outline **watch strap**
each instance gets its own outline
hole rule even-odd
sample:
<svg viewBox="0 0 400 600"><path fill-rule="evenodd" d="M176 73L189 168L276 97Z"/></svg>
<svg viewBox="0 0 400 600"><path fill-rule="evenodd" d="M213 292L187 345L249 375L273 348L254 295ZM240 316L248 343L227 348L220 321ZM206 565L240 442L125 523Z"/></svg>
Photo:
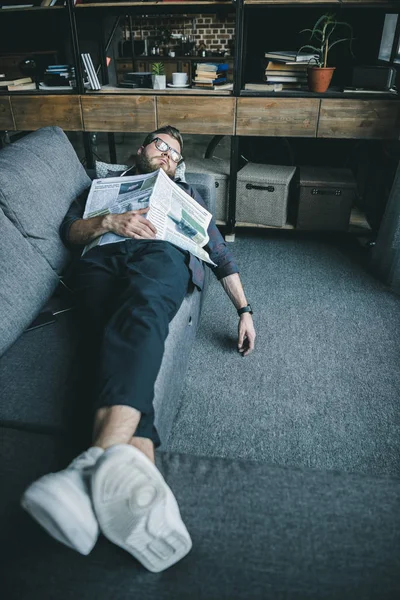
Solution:
<svg viewBox="0 0 400 600"><path fill-rule="evenodd" d="M252 308L251 307L249 303L248 305L237 310L238 317L245 313L248 313L253 314Z"/></svg>

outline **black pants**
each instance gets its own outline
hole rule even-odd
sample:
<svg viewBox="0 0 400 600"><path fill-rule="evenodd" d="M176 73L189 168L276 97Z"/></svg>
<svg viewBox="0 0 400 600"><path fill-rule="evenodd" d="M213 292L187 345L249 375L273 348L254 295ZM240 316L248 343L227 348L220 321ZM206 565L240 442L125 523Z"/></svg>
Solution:
<svg viewBox="0 0 400 600"><path fill-rule="evenodd" d="M190 279L189 254L167 242L159 241L129 240L92 249L78 261L68 279L89 324L93 342L91 346L98 362L95 409L116 405L128 405L140 411L141 419L135 435L152 439L156 446L161 444L154 424L154 410L153 406L154 386L162 361L165 340L168 334L170 322L178 310L188 290Z"/></svg>

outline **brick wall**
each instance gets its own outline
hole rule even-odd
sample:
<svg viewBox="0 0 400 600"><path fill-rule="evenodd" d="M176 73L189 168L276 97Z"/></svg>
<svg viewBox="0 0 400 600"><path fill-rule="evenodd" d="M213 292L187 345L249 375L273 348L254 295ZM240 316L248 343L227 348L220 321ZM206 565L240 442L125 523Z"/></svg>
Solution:
<svg viewBox="0 0 400 600"><path fill-rule="evenodd" d="M135 39L140 39L140 34L143 38L148 38L153 41L157 34L157 30L160 31L167 26L172 34L182 34L188 36L190 35L192 40L196 42L196 50L202 41L205 45L207 50L215 52L229 52L229 46L228 42L234 38L235 15L226 15L200 14L186 19L174 17L175 18L155 19L142 19L140 27L139 22L133 22L133 28L135 35ZM127 39L129 39L129 29L126 28ZM170 40L169 46L174 45L174 40ZM161 43L161 47L166 44Z"/></svg>

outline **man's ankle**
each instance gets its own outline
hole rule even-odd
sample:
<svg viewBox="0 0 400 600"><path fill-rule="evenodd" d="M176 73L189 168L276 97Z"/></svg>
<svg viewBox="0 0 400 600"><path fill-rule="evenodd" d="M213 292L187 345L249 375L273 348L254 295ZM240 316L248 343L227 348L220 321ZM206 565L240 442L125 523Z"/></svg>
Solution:
<svg viewBox="0 0 400 600"><path fill-rule="evenodd" d="M155 464L154 444L152 440L148 438L145 438L137 436L133 436L130 441L129 444L133 446L145 454L146 457L154 464Z"/></svg>

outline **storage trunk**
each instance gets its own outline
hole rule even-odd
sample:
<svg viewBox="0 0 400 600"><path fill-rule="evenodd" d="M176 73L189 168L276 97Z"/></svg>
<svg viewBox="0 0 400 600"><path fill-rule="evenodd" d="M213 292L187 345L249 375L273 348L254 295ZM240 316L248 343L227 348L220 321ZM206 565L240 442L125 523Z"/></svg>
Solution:
<svg viewBox="0 0 400 600"><path fill-rule="evenodd" d="M229 161L220 159L212 159L190 159L185 162L187 172L200 173L208 174L214 177L216 192L216 209L215 220L226 223L228 214L228 205L229 183L230 165Z"/></svg>
<svg viewBox="0 0 400 600"><path fill-rule="evenodd" d="M322 167L307 167L299 168L299 181L300 189L296 228L304 230L327 230L346 231L349 226L351 210L356 196L356 182L350 169Z"/></svg>
<svg viewBox="0 0 400 600"><path fill-rule="evenodd" d="M272 165L249 163L237 175L237 190L236 219L237 223L256 224L269 226L282 227L286 224L289 193L289 186L297 167L289 166Z"/></svg>

